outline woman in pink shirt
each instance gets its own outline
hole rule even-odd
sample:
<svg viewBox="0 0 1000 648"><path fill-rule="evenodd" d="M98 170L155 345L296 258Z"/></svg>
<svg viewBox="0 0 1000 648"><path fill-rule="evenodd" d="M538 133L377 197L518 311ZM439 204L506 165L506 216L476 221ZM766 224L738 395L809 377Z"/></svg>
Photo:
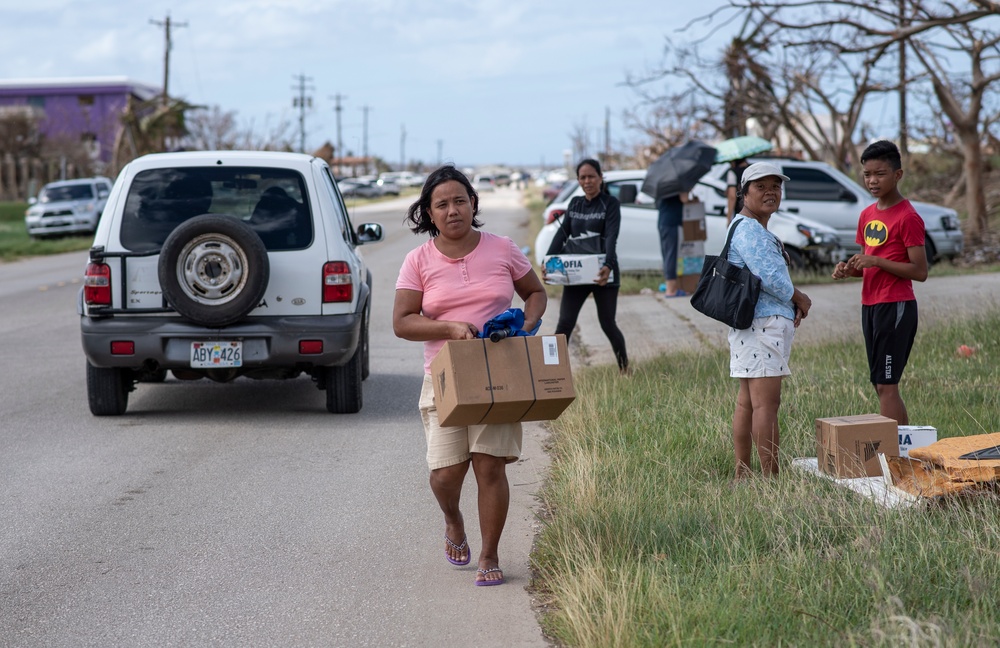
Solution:
<svg viewBox="0 0 1000 648"><path fill-rule="evenodd" d="M445 556L452 565L467 565L472 559L459 504L464 480L471 463L479 490L479 513L482 542L475 585L501 585L505 579L499 566L498 545L505 524L509 501L509 486L505 472L506 464L518 460L521 446L520 423L445 427L439 425L429 373L430 362L447 340L475 339L482 325L511 306L515 292L524 302L524 331L535 329L543 314L548 300L541 282L523 253L510 239L478 230L479 197L466 176L452 166L441 167L428 176L418 200L409 208L407 216L414 233L429 233L431 239L409 253L404 261L397 281L392 326L397 337L424 342L424 377L419 406L425 430L431 489L445 516Z"/></svg>

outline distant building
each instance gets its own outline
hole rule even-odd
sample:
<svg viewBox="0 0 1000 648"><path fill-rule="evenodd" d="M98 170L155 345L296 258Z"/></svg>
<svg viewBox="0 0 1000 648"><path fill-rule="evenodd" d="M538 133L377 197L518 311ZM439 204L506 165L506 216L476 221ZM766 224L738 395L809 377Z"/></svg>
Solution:
<svg viewBox="0 0 1000 648"><path fill-rule="evenodd" d="M24 111L39 118L39 131L47 140L62 139L82 142L88 149L91 159L99 163L106 164L111 161L116 139L122 127L121 117L130 96L138 101L146 101L155 97L161 92L158 88L122 77L83 77L77 78L23 79L0 80L0 115L14 111Z"/></svg>

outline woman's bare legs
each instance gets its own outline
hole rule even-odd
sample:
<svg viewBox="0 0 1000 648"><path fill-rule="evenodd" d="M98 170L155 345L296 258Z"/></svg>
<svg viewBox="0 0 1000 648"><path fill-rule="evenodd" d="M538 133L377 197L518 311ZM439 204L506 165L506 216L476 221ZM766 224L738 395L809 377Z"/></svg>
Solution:
<svg viewBox="0 0 1000 648"><path fill-rule="evenodd" d="M782 377L766 377L760 378L740 379L740 388L733 420L733 435L736 464L736 480L749 476L752 445L756 443L763 474L768 477L778 475L779 432L777 423Z"/></svg>
<svg viewBox="0 0 1000 648"><path fill-rule="evenodd" d="M431 489L444 515L446 526L445 533L447 538L457 545L461 545L466 535L464 527L464 521L460 508L460 502L462 487L471 461L466 461L455 465L432 470L429 478ZM464 561L470 551L467 545L462 552L457 550L446 542L446 550L451 558L456 561Z"/></svg>
<svg viewBox="0 0 1000 648"><path fill-rule="evenodd" d="M478 499L480 523L483 546L478 561L479 569L486 570L499 567L498 546L504 528L509 506L509 485L506 474L506 459L480 453L472 453L473 470L477 480L479 494ZM502 572L492 572L481 576L476 580L500 580L503 576Z"/></svg>

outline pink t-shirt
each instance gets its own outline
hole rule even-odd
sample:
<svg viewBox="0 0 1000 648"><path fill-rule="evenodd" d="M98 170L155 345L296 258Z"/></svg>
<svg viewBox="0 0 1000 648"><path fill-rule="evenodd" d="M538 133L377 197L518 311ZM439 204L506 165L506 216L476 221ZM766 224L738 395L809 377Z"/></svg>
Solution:
<svg viewBox="0 0 1000 648"><path fill-rule="evenodd" d="M422 292L421 313L430 319L473 323L481 330L486 322L511 307L515 292L513 283L531 271L531 264L511 239L481 231L480 241L474 250L462 259L452 259L439 252L432 239L408 253L401 267L395 288ZM424 342L424 370L428 374L431 361L447 340L433 340Z"/></svg>

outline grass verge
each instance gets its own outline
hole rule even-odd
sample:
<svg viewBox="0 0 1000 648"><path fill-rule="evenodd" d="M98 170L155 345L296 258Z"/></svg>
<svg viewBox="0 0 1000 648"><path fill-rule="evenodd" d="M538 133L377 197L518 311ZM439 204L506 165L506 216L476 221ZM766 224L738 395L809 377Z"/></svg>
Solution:
<svg viewBox="0 0 1000 648"><path fill-rule="evenodd" d="M24 203L2 202L0 206L0 261L10 261L25 257L90 249L93 239L93 235L73 235L41 240L32 239L27 233L24 222L24 215L28 205Z"/></svg>
<svg viewBox="0 0 1000 648"><path fill-rule="evenodd" d="M612 367L585 369L576 374L577 400L553 425L551 473L542 494L548 518L533 555L537 590L549 604L542 623L549 636L568 646L786 645L943 646L996 645L1000 639L1000 609L992 598L1000 586L1000 523L995 497L934 504L922 510L886 510L851 492L788 467L791 457L815 456L813 422L816 417L876 412L878 404L867 378L863 346L860 342L795 347L792 358L794 375L785 381L780 415L782 472L778 479L730 487L733 462L730 428L737 385L728 375L728 351L673 354L635 367L635 375L622 379ZM902 386L913 424L935 425L940 437L1000 431L1000 374L995 361L1000 353L1000 312L919 333ZM978 353L969 359L955 356L959 343L977 347Z"/></svg>

